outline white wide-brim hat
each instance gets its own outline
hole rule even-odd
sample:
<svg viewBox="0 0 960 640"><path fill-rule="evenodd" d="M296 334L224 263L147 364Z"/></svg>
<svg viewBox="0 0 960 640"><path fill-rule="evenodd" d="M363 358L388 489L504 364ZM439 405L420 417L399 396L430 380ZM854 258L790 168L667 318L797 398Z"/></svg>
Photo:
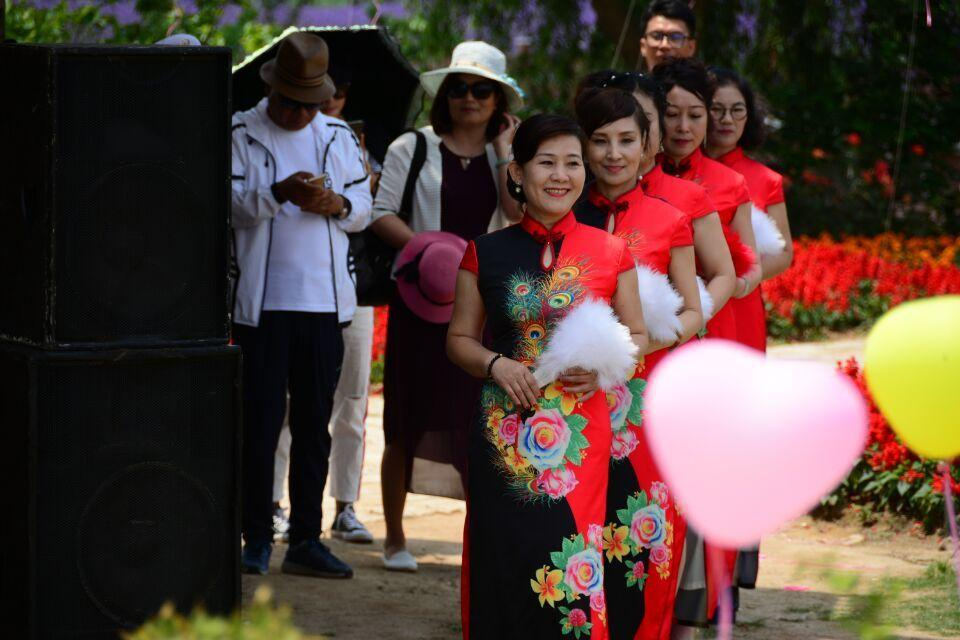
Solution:
<svg viewBox="0 0 960 640"><path fill-rule="evenodd" d="M515 111L523 106L524 93L515 80L506 73L506 57L499 49L483 41L467 41L459 44L453 50L450 66L426 72L420 75L421 84L430 97L435 97L444 79L450 74L456 73L477 75L496 81L502 86L510 111Z"/></svg>

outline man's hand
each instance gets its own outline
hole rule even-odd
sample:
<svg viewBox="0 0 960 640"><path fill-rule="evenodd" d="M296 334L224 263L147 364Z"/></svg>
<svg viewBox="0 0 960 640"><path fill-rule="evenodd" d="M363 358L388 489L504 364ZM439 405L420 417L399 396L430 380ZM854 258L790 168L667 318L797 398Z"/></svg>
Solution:
<svg viewBox="0 0 960 640"><path fill-rule="evenodd" d="M333 191L325 189L322 184L308 182L313 176L308 172L297 172L273 186L277 198L283 201L288 201L300 207L303 211L329 217L338 215L344 208L343 199Z"/></svg>

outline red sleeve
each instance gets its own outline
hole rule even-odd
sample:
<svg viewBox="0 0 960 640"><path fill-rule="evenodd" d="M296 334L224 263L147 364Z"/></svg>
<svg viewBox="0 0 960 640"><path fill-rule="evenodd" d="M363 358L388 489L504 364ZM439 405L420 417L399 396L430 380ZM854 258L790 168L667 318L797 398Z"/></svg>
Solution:
<svg viewBox="0 0 960 640"><path fill-rule="evenodd" d="M783 177L777 173L773 173L770 183L767 198L767 206L785 202L785 197L783 187Z"/></svg>
<svg viewBox="0 0 960 640"><path fill-rule="evenodd" d="M670 242L670 248L676 247L689 246L693 244L693 236L692 223L689 217L679 211Z"/></svg>
<svg viewBox="0 0 960 640"><path fill-rule="evenodd" d="M469 241L466 251L460 264L460 268L469 271L479 277L479 271L477 255L475 245L473 241Z"/></svg>
<svg viewBox="0 0 960 640"><path fill-rule="evenodd" d="M635 268L635 263L626 241L621 240L620 244L621 252L618 261L617 273L620 274Z"/></svg>
<svg viewBox="0 0 960 640"><path fill-rule="evenodd" d="M694 200L690 211L687 212L691 219L692 220L701 218L717 210L705 189L699 188L697 197Z"/></svg>
<svg viewBox="0 0 960 640"><path fill-rule="evenodd" d="M736 201L738 206L751 201L751 197L748 190L744 176L739 176L736 192Z"/></svg>

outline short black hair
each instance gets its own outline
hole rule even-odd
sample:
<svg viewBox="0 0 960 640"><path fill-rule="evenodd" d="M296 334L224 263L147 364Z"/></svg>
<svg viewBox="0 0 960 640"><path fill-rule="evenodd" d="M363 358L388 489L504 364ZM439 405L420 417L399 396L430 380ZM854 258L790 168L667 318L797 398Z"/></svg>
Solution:
<svg viewBox="0 0 960 640"><path fill-rule="evenodd" d="M616 88L587 88L581 94L576 105L577 120L587 137L591 136L596 130L620 119L632 117L636 122L643 141L649 136L650 124L649 120L632 93Z"/></svg>
<svg viewBox="0 0 960 640"><path fill-rule="evenodd" d="M574 102L575 109L576 102L587 89L613 87L629 93L640 93L650 98L653 102L656 109L661 132L665 130L664 113L666 109L666 97L662 87L652 75L636 71L616 71L609 68L591 73L583 77L578 84Z"/></svg>
<svg viewBox="0 0 960 640"><path fill-rule="evenodd" d="M710 73L715 89L726 86L734 86L743 96L747 111L747 116L743 133L739 141L739 145L746 150L756 149L762 145L766 137L766 130L765 121L767 111L762 99L754 93L750 84L744 77L729 69L716 67L711 67Z"/></svg>
<svg viewBox="0 0 960 640"><path fill-rule="evenodd" d="M448 74L440 85L430 111L430 122L434 130L439 135L449 133L453 130L453 123L449 108L447 96L450 87L453 81L462 74ZM507 100L502 88L498 82L491 80L495 87L494 95L496 102L495 110L486 128L485 137L488 142L493 140L500 133L501 127L505 121L505 114L507 110Z"/></svg>
<svg viewBox="0 0 960 640"><path fill-rule="evenodd" d="M686 2L679 0L653 0L641 16L642 31L645 34L650 20L655 17L660 16L671 19L683 21L686 25L688 29L690 37L695 37L696 17L693 11Z"/></svg>
<svg viewBox="0 0 960 640"><path fill-rule="evenodd" d="M657 66L653 72L653 76L661 86L665 96L675 87L679 87L693 94L709 108L716 87L702 62L693 58L682 59L672 58Z"/></svg>
<svg viewBox="0 0 960 640"><path fill-rule="evenodd" d="M513 160L521 166L532 160L543 143L551 139L563 136L574 136L580 141L581 148L585 147L585 136L580 126L573 120L565 116L550 114L537 114L523 121L515 133L512 144ZM508 172L508 193L516 200L522 203L527 201L522 189L517 190L517 185Z"/></svg>

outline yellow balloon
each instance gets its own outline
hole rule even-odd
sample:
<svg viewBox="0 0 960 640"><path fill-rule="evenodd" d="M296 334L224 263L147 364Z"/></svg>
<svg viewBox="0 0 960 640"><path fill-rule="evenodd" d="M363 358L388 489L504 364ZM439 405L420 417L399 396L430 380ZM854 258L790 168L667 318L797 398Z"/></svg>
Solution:
<svg viewBox="0 0 960 640"><path fill-rule="evenodd" d="M869 334L866 343L864 369L868 387L876 403L902 441L916 453L927 458L949 459L960 455L960 296L952 295L917 300L898 306L882 316Z"/></svg>

